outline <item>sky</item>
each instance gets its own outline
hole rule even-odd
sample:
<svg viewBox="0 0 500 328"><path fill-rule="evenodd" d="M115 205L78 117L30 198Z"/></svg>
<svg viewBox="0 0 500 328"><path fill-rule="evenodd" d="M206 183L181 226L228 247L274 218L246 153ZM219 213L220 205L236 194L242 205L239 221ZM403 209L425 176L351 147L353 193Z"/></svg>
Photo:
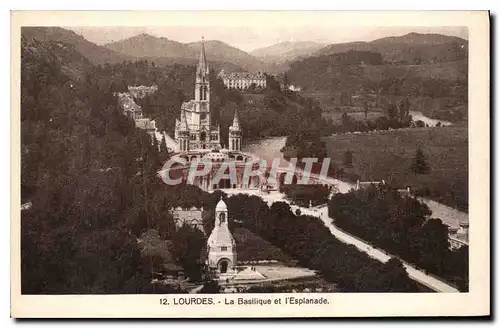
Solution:
<svg viewBox="0 0 500 328"><path fill-rule="evenodd" d="M468 40L468 27L452 26L419 26L415 27L397 26L374 27L368 26L338 26L322 24L312 25L303 24L276 26L277 25L254 24L242 21L241 23L232 26L196 25L189 26L181 25L176 26L124 27L107 26L67 27L94 43L103 44L120 40L142 33L150 34L154 36L163 37L183 43L199 41L202 35L207 40L219 40L248 52L284 41L311 41L328 44L356 41L370 41L380 38L391 36L400 36L411 32L422 33L435 33L460 37Z"/></svg>

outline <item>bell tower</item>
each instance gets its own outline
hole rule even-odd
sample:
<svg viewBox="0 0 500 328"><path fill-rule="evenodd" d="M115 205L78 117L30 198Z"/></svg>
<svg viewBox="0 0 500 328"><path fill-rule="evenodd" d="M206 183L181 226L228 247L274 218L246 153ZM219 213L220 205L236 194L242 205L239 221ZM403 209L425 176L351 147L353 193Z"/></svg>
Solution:
<svg viewBox="0 0 500 328"><path fill-rule="evenodd" d="M237 151L241 151L242 131L239 123L238 110L236 109L232 124L229 128L229 140L228 138L229 144L229 150Z"/></svg>
<svg viewBox="0 0 500 328"><path fill-rule="evenodd" d="M183 110L181 113L181 120L179 126L178 134L179 150L182 151L189 151L190 147L189 143L190 141L190 134L187 122L186 114Z"/></svg>
<svg viewBox="0 0 500 328"><path fill-rule="evenodd" d="M215 213L215 224L213 229L207 242L208 260L208 266L214 269L221 274L232 272L237 263L236 254L236 248L235 241L228 227L228 214L227 207L224 201L220 199L216 206Z"/></svg>
<svg viewBox="0 0 500 328"><path fill-rule="evenodd" d="M209 73L210 75L208 64L206 60L204 41L202 36L200 55L199 56L199 60L196 72L195 87L195 103L196 101L195 111L193 114L193 123L197 125L199 129L210 130L210 80Z"/></svg>

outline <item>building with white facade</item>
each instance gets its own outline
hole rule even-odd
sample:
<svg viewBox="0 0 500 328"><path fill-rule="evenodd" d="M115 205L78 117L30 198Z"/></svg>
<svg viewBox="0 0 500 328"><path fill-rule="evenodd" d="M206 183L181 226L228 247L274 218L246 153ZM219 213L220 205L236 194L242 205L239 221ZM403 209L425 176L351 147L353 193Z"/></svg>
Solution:
<svg viewBox="0 0 500 328"><path fill-rule="evenodd" d="M266 88L266 75L260 71L256 73L240 72L226 72L222 69L218 76L220 78L221 78L225 86L229 89L235 89L244 90L249 88L253 84L257 88Z"/></svg>
<svg viewBox="0 0 500 328"><path fill-rule="evenodd" d="M213 269L218 273L223 274L235 271L235 267L237 263L236 243L228 227L228 211L225 202L221 199L216 206L215 213L215 225L208 239L207 244L208 259L207 260L208 267Z"/></svg>
<svg viewBox="0 0 500 328"><path fill-rule="evenodd" d="M216 150L221 148L220 135L220 126L214 126L211 121L210 102L210 92L209 69L206 58L203 40L198 64L196 72L194 99L184 102L181 107L180 119L176 119L175 126L174 139L177 145L177 151L188 151L196 149L214 149Z"/></svg>

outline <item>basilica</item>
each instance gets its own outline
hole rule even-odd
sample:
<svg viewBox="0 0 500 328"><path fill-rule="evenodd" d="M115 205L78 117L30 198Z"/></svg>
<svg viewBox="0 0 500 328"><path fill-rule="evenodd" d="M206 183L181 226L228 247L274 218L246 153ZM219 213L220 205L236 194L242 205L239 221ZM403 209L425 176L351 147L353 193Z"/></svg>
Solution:
<svg viewBox="0 0 500 328"><path fill-rule="evenodd" d="M262 159L251 153L242 151L242 128L237 108L235 111L232 123L229 129L227 146L220 138L220 126L214 126L211 121L209 68L207 63L203 40L196 72L194 99L182 104L180 114L180 119L176 119L174 138L169 137L165 132L164 139L167 147L172 153L170 159L158 173L167 184L175 184L179 183L196 185L203 190L208 192L218 189L232 189L236 188L269 190L278 189L284 182L284 178L288 173L293 175L292 184L296 184L301 175L296 173L294 166L289 173L287 168L277 168L275 179L269 179L271 166L265 163L261 169ZM263 169L262 174L249 174L248 167L254 173ZM312 181L312 183L323 183L320 181Z"/></svg>
<svg viewBox="0 0 500 328"><path fill-rule="evenodd" d="M220 125L214 126L211 120L210 101L210 89L209 68L207 63L203 39L198 64L196 71L194 98L182 104L181 109L180 118L176 119L174 141L175 139L175 150L181 152L186 152L194 150L218 150L222 148L220 137ZM230 128L229 141L229 145L232 150L240 150L241 144L241 131L236 112L234 122Z"/></svg>
<svg viewBox="0 0 500 328"><path fill-rule="evenodd" d="M187 181L188 171L191 162L213 162L213 170L203 177L198 177L193 183L207 192L217 189L242 187L241 182L235 184L226 179L214 184L212 180L216 173L219 166L224 162L232 162L239 168L243 168L247 161L254 160L256 156L242 151L242 132L237 109L235 112L232 124L229 128L228 144L224 145L220 138L220 126L214 126L211 120L210 101L210 89L209 68L207 62L203 40L196 72L194 99L183 103L181 107L180 119L176 119L174 139L165 136L167 147L173 151L172 159L182 159L186 162L168 169L170 176L179 173L182 177L183 181ZM259 183L254 181L255 187Z"/></svg>

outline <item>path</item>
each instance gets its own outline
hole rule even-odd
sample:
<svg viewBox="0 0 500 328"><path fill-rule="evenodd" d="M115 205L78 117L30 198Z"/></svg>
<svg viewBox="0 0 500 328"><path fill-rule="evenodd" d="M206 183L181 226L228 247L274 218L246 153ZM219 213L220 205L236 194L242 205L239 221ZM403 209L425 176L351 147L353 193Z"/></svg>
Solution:
<svg viewBox="0 0 500 328"><path fill-rule="evenodd" d="M468 214L430 199L421 197L417 197L418 200L426 204L432 212L431 217L436 218L440 218L443 223L454 229L458 229L460 223L465 223L469 222Z"/></svg>
<svg viewBox="0 0 500 328"><path fill-rule="evenodd" d="M344 243L354 245L361 251L367 254L371 257L384 263L389 260L393 256L371 246L364 241L345 232L336 227L328 216L328 207L323 207L319 209L313 209L302 207L295 205L291 205L289 200L285 199L284 195L276 191L266 193L256 190L232 189L222 190L229 195L242 193L261 197L269 206L275 202L282 201L290 204L292 211L300 210L302 214L314 216L320 218L325 225L335 237ZM410 278L438 292L458 292L458 290L442 281L423 272L402 261L403 264L407 271Z"/></svg>

